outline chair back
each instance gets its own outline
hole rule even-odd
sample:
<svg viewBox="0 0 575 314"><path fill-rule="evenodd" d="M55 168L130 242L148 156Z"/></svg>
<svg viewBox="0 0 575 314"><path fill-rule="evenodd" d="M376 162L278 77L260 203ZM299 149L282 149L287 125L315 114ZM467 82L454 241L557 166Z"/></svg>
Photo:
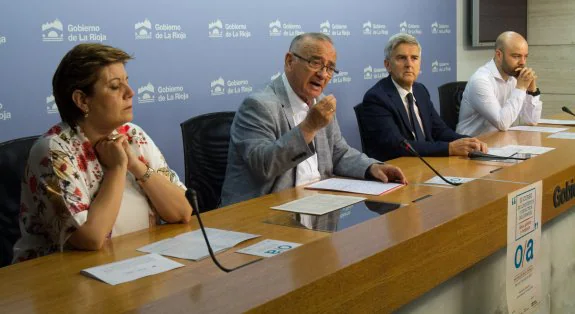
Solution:
<svg viewBox="0 0 575 314"><path fill-rule="evenodd" d="M185 162L185 183L187 187L196 190L198 197L198 204L200 212L206 211L219 207L221 192L227 165L228 150L230 139L230 128L236 112L216 112L193 117L181 123Z"/></svg>
<svg viewBox="0 0 575 314"><path fill-rule="evenodd" d="M19 227L20 198L21 192L21 183L24 179L24 172L30 149L39 136L31 136L7 141L0 144L0 254L0 268L11 263L13 255L13 246L21 235Z"/></svg>
<svg viewBox="0 0 575 314"><path fill-rule="evenodd" d="M459 114L462 96L466 86L467 82L465 81L458 81L444 84L438 87L439 96L440 104L440 116L449 127L455 130L459 119Z"/></svg>
<svg viewBox="0 0 575 314"><path fill-rule="evenodd" d="M362 123L363 118L362 120L363 113L364 111L361 103L355 106L354 105L354 110L356 117L358 125L360 136L362 151L364 153L366 153L366 149L364 141L365 132L364 127Z"/></svg>

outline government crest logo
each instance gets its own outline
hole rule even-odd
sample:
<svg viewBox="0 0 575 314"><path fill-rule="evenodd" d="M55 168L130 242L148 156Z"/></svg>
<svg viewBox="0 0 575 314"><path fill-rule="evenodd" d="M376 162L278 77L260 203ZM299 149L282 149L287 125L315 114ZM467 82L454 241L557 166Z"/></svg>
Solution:
<svg viewBox="0 0 575 314"><path fill-rule="evenodd" d="M143 103L151 103L155 101L155 91L154 84L153 86L150 82L146 85L142 86L138 88L138 103L142 104Z"/></svg>
<svg viewBox="0 0 575 314"><path fill-rule="evenodd" d="M42 33L42 41L47 42L62 42L64 38L63 33L63 26L62 22L58 19L53 20L55 21L45 23L41 25Z"/></svg>
<svg viewBox="0 0 575 314"><path fill-rule="evenodd" d="M135 39L138 40L147 40L152 39L152 26L150 20L146 18L144 21L136 23L134 26L135 30Z"/></svg>

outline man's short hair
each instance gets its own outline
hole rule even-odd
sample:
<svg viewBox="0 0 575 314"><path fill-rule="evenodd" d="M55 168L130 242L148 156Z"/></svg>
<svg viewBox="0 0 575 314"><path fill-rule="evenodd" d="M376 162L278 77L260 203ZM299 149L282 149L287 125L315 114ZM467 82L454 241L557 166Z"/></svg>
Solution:
<svg viewBox="0 0 575 314"><path fill-rule="evenodd" d="M308 33L304 33L296 36L292 41L290 45L289 50L291 52L298 52L300 48L300 44L306 39L311 38L309 39L320 41L324 41L328 42L333 45L333 43L330 37L322 33L312 32Z"/></svg>
<svg viewBox="0 0 575 314"><path fill-rule="evenodd" d="M398 45L403 44L408 44L417 45L420 51L420 56L421 54L421 46L415 37L409 34L403 33L400 33L393 35L389 40L384 50L385 54L385 60L389 60L393 51L395 50Z"/></svg>

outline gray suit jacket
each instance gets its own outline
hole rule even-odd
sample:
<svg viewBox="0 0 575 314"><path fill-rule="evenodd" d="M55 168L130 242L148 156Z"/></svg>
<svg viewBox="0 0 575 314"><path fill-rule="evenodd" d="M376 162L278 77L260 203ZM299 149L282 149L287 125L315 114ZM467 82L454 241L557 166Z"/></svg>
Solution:
<svg viewBox="0 0 575 314"><path fill-rule="evenodd" d="M363 178L369 165L380 162L370 158L349 146L341 135L336 118L329 125L317 132L313 144L306 144L300 129L295 126L292 110L281 75L262 91L252 94L244 100L236 114L230 131L231 135L226 176L223 184L221 201L223 206L275 192L294 186L297 165L317 152L319 171L322 179L335 175L359 178Z"/></svg>

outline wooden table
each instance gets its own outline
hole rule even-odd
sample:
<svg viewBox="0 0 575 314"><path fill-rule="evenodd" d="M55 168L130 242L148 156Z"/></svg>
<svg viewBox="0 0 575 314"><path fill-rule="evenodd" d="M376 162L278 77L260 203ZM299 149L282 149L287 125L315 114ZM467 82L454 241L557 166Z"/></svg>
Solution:
<svg viewBox="0 0 575 314"><path fill-rule="evenodd" d="M102 312L107 313L133 311L146 312L276 312L389 312L415 299L427 291L473 265L506 245L507 194L530 183L543 180L543 223L547 222L575 204L575 200L570 200L557 207L553 206L553 193L557 186L562 187L575 176L575 141L547 139L548 134L529 132L498 132L482 137L491 147L512 144L556 147L553 151L516 165L473 161L459 157L426 159L444 175L482 178L454 188L420 185L434 174L415 158L399 158L391 162L404 170L410 182L408 186L383 196L366 196L370 199L403 203L409 205L379 217L336 233L327 233L263 223L279 214L268 207L320 192L294 188L209 212L202 216L205 225L209 227L261 234L262 238L249 241L217 256L223 264L230 267L250 261L256 257L234 253L238 248L250 245L266 238L304 243L301 247L272 258L266 259L228 274L222 272L208 259L197 262L181 261L186 267L113 287L78 273L83 269L139 255L137 247L199 228L195 219L188 225L166 225L115 238L99 252L73 251L55 254L0 269L0 313L51 312ZM432 196L415 203L411 201L428 194Z"/></svg>

